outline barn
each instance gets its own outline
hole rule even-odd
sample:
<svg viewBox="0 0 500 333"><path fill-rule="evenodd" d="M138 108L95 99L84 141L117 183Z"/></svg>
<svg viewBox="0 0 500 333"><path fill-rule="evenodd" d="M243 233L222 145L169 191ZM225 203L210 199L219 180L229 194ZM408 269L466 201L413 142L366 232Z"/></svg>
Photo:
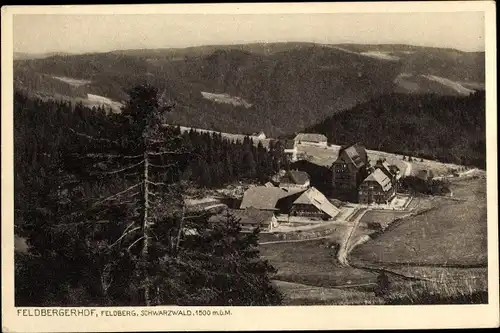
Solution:
<svg viewBox="0 0 500 333"><path fill-rule="evenodd" d="M314 145L315 146L326 147L328 146L327 142L327 138L326 136L322 134L312 133L300 133L295 136L294 141L298 144Z"/></svg>
<svg viewBox="0 0 500 333"><path fill-rule="evenodd" d="M310 178L307 172L295 170L288 170L279 180L279 188L308 188L310 185Z"/></svg>
<svg viewBox="0 0 500 333"><path fill-rule="evenodd" d="M341 211L334 205L319 191L316 188L312 187L308 189L308 190L301 194L301 196L294 201L291 208L289 212L290 216L298 216L311 218L316 219L329 220L335 218Z"/></svg>

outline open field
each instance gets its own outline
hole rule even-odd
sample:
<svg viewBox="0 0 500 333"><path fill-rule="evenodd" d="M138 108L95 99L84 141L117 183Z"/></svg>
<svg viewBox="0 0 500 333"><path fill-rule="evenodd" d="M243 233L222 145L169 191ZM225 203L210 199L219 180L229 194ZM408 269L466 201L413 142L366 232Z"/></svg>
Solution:
<svg viewBox="0 0 500 333"><path fill-rule="evenodd" d="M375 222L379 223L382 225L387 225L395 219L410 214L404 211L376 210L369 210L361 217L360 222L364 223Z"/></svg>
<svg viewBox="0 0 500 333"><path fill-rule="evenodd" d="M180 127L180 128L182 132L189 131L192 129L198 132L203 133L215 133L220 134L225 138L232 141L238 141L243 142L243 141L246 136L247 135L239 134L227 133L210 130L181 126ZM268 147L271 139L267 138L268 139L261 139L255 136L249 136L252 140L255 145L259 145L258 144L260 141L264 147Z"/></svg>
<svg viewBox="0 0 500 333"><path fill-rule="evenodd" d="M386 304L475 304L487 302L487 268L443 268L429 267L407 268L399 267L398 273L416 276L426 279L425 281L402 281L394 283L385 298Z"/></svg>
<svg viewBox="0 0 500 333"><path fill-rule="evenodd" d="M285 297L284 301L285 305L319 305L323 304L348 305L378 304L382 304L383 300L377 297L372 293L353 290L353 288L330 288L318 287L307 285L276 280L274 283L281 290Z"/></svg>
<svg viewBox="0 0 500 333"><path fill-rule="evenodd" d="M268 260L279 271L274 279L290 282L322 287L333 287L341 285L358 284L364 284L374 282L377 274L363 270L347 267L341 267L338 263L335 256L335 250L329 247L331 241L327 240L315 240L306 242L292 243L282 243L276 244L260 245L260 250L262 257Z"/></svg>
<svg viewBox="0 0 500 333"><path fill-rule="evenodd" d="M467 199L467 201L452 201L444 202L439 207L419 215L406 218L394 229L384 232L374 239L354 249L351 255L354 262L358 263L383 264L425 265L470 265L485 264L487 259L485 180L478 179L452 185L454 191L457 195Z"/></svg>

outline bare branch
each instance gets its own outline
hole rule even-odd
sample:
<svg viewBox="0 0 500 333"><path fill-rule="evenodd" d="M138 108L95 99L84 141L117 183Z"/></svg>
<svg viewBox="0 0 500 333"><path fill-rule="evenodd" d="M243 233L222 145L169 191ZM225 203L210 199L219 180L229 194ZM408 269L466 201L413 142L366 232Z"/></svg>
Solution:
<svg viewBox="0 0 500 333"><path fill-rule="evenodd" d="M140 227L137 227L130 230L131 231L125 232L123 233L122 236L119 237L116 242L109 246L110 249L112 247L116 244L128 234L140 229ZM131 226L133 224L132 222Z"/></svg>
<svg viewBox="0 0 500 333"><path fill-rule="evenodd" d="M158 186L164 185L167 186L168 184L161 182L154 182L147 180L146 181L147 183Z"/></svg>
<svg viewBox="0 0 500 333"><path fill-rule="evenodd" d="M110 221L108 220L101 220L97 221L87 221L71 223L62 223L49 226L52 228L58 228L66 226L74 226L86 224L103 224L110 223Z"/></svg>
<svg viewBox="0 0 500 333"><path fill-rule="evenodd" d="M121 195L136 187L141 185L143 183L138 183L122 191L110 196L99 201L93 204L92 207L94 207L104 202ZM141 193L139 192L138 192L136 193Z"/></svg>
<svg viewBox="0 0 500 333"><path fill-rule="evenodd" d="M89 153L91 154L87 154L84 156L90 157L94 157L113 158L118 158L131 159L143 157L143 154L137 155L132 155L134 156L129 155L111 154Z"/></svg>
<svg viewBox="0 0 500 333"><path fill-rule="evenodd" d="M134 245L138 242L144 238L144 236L142 236L139 238L130 245L127 249L129 251L132 247Z"/></svg>
<svg viewBox="0 0 500 333"><path fill-rule="evenodd" d="M121 169L116 170L108 172L105 172L93 173L94 175L98 174L105 175L109 175L118 173L131 169L140 165L144 163L144 160L143 160L139 162L130 166L125 167Z"/></svg>
<svg viewBox="0 0 500 333"><path fill-rule="evenodd" d="M89 135L83 133L77 132L74 129L70 128L69 129L70 131L79 136L84 137L91 140L103 142L115 143L117 141L113 141L108 139L100 138L96 138Z"/></svg>
<svg viewBox="0 0 500 333"><path fill-rule="evenodd" d="M161 168L166 168L171 167L176 165L178 163L172 163L164 165L158 165L150 163L149 162L149 166Z"/></svg>
<svg viewBox="0 0 500 333"><path fill-rule="evenodd" d="M149 155L156 155L173 154L171 155L180 154L185 154L189 152L181 151L161 151L159 152L148 152Z"/></svg>

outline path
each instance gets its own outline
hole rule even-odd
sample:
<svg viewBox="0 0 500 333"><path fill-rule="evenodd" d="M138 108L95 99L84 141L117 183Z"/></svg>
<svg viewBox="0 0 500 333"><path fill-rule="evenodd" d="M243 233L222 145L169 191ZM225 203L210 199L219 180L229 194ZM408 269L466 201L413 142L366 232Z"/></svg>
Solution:
<svg viewBox="0 0 500 333"><path fill-rule="evenodd" d="M274 241L262 242L257 243L260 245L274 244L285 243L293 243L311 241L325 239L329 238L331 236L329 235L325 236L324 236L313 238L304 239L292 240Z"/></svg>
<svg viewBox="0 0 500 333"><path fill-rule="evenodd" d="M340 264L348 267L349 265L347 258L349 252L350 244L351 239L359 225L361 219L369 209L366 209L364 213L357 216L355 220L353 221L352 222L351 227L346 233L346 237L342 244L340 246L337 256L337 258Z"/></svg>

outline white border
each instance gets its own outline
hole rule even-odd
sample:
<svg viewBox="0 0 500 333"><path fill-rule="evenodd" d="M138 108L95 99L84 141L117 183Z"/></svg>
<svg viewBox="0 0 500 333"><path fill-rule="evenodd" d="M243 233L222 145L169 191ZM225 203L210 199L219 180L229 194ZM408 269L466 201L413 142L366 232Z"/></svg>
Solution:
<svg viewBox="0 0 500 333"><path fill-rule="evenodd" d="M37 332L44 331L59 332L76 331L80 332L99 331L148 331L153 330L174 331L197 330L244 330L347 329L442 328L499 327L498 240L497 182L496 81L496 28L495 5L493 1L437 1L431 2L332 3L227 4L157 5L49 6L18 6L2 7L2 308L2 329L7 332ZM489 304L485 305L423 306L316 306L294 307L241 307L231 308L232 316L212 317L141 317L101 317L97 318L83 317L18 317L14 308L13 265L13 209L12 112L13 88L12 65L13 61L12 18L13 14L161 14L225 14L345 13L410 12L448 12L452 11L480 11L485 13L486 86L487 104L487 157ZM139 311L147 308L135 308Z"/></svg>

